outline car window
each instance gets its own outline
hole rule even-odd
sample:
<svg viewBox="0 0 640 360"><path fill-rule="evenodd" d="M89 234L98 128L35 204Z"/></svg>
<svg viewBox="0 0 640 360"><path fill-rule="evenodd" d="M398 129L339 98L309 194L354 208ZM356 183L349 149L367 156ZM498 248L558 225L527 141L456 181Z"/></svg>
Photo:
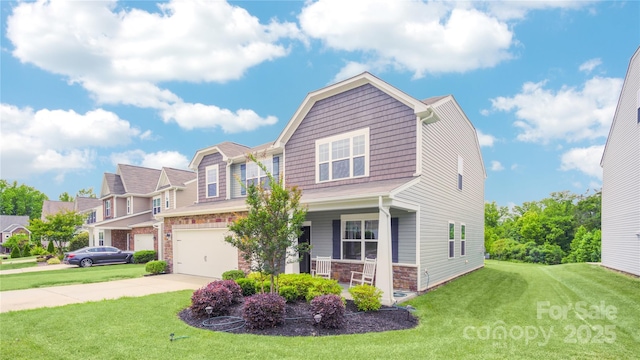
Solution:
<svg viewBox="0 0 640 360"><path fill-rule="evenodd" d="M118 249L113 247L107 247L105 248L107 252L118 252Z"/></svg>
<svg viewBox="0 0 640 360"><path fill-rule="evenodd" d="M93 249L89 249L86 251L93 253L94 253L98 252L98 248L91 248Z"/></svg>

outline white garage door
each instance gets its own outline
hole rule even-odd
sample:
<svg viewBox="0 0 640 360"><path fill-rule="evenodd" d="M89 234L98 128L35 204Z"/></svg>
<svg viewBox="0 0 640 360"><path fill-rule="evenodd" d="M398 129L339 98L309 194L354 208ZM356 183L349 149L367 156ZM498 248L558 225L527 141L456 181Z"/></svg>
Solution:
<svg viewBox="0 0 640 360"><path fill-rule="evenodd" d="M238 268L238 254L237 249L224 241L224 237L230 233L226 227L219 229L182 229L173 231L174 272L178 273L210 277L221 278L223 272L230 270L234 270Z"/></svg>
<svg viewBox="0 0 640 360"><path fill-rule="evenodd" d="M138 234L134 235L134 249L135 251L146 250L155 250L154 248L154 244L153 235L151 234Z"/></svg>

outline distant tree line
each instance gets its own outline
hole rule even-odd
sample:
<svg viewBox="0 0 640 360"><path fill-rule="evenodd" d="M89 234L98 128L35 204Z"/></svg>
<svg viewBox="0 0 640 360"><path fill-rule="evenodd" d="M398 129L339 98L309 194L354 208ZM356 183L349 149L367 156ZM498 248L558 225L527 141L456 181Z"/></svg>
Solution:
<svg viewBox="0 0 640 360"><path fill-rule="evenodd" d="M601 191L579 195L566 191L550 193L550 197L538 201L528 202L509 208L505 206L498 206L495 202L485 203L485 251L494 259L550 264L573 262L599 262L601 255Z"/></svg>

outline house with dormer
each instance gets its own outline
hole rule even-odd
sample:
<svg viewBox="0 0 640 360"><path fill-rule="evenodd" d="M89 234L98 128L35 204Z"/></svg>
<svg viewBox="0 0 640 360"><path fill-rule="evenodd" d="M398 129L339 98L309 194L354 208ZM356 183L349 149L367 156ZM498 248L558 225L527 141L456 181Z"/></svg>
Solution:
<svg viewBox="0 0 640 360"><path fill-rule="evenodd" d="M247 160L246 153L254 153L273 175L288 185L297 185L302 191L302 203L309 208L300 241L311 243L312 249L302 262L287 265L286 272L311 272L315 256L330 256L332 260L332 278L348 283L351 271L361 271L366 258L377 258L376 285L384 291L383 303L392 303L394 289L422 291L484 266L484 182L486 175L475 128L452 95L435 97L420 101L367 72L308 94L284 128L279 137L272 142L252 148L232 143L223 143L197 151L189 167L197 173L197 202L162 213L164 254L173 272L218 277L228 269L249 269L236 250L224 241L230 223L247 211L243 184L264 183L265 175L257 165Z"/></svg>
<svg viewBox="0 0 640 360"><path fill-rule="evenodd" d="M195 172L170 168L155 169L125 164L118 164L115 173L104 173L100 194L100 200L101 204L95 222L90 222L84 226L90 229L90 246L114 246L123 250L153 250L161 252L162 248L158 246L158 239L162 228L154 217L164 211L186 205L195 201L196 185Z"/></svg>

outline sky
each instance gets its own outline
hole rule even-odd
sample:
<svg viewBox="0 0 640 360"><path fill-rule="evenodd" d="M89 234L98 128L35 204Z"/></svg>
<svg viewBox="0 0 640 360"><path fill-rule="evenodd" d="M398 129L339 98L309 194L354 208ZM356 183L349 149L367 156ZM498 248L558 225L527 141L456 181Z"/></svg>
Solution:
<svg viewBox="0 0 640 360"><path fill-rule="evenodd" d="M51 1L1 1L0 118L0 178L36 188L55 201L63 191L73 195L80 189L92 188L99 194L104 172L115 172L118 163L152 167L186 168L196 151L227 140L252 147L276 140L307 94L366 70L417 99L452 94L477 130L486 172L485 200L507 205L539 200L564 189L580 195L602 187L602 171L599 164L630 58L640 44L640 3L635 1L347 1Z"/></svg>

